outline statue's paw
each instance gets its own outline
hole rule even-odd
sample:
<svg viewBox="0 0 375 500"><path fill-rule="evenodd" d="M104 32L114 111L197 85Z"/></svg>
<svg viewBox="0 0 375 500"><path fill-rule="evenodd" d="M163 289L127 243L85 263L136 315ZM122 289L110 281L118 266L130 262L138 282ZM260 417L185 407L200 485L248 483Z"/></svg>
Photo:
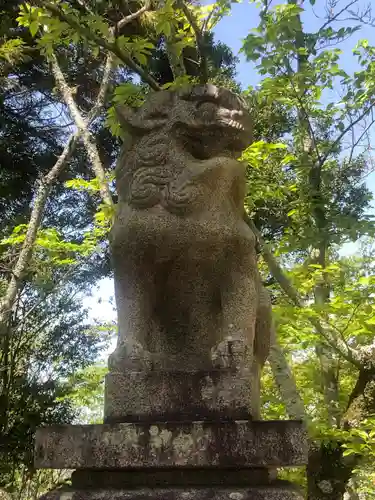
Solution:
<svg viewBox="0 0 375 500"><path fill-rule="evenodd" d="M183 183L172 182L164 189L164 198L168 204L183 205L188 204L192 199L194 194L191 183L187 181Z"/></svg>
<svg viewBox="0 0 375 500"><path fill-rule="evenodd" d="M211 359L215 368L239 369L243 365L247 358L248 351L248 347L245 342L243 336L240 334L235 334L227 337L217 345L211 349Z"/></svg>
<svg viewBox="0 0 375 500"><path fill-rule="evenodd" d="M147 371L152 369L152 355L142 347L142 345L136 342L125 342L117 346L115 350L109 357L108 365L111 372L130 370L139 371Z"/></svg>
<svg viewBox="0 0 375 500"><path fill-rule="evenodd" d="M172 182L163 190L162 205L169 211L178 215L186 215L197 209L200 209L202 205L206 203L204 196L204 191L202 190L202 186L198 185L191 179L182 180L177 180Z"/></svg>

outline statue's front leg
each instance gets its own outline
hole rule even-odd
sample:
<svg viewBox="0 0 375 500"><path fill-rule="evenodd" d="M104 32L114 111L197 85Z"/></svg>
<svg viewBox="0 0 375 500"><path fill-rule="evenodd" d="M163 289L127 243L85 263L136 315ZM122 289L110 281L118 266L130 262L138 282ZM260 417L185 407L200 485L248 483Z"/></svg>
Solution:
<svg viewBox="0 0 375 500"><path fill-rule="evenodd" d="M256 326L254 345L254 355L260 367L262 368L266 361L269 355L271 338L272 320L272 307L270 295L264 286L260 286Z"/></svg>
<svg viewBox="0 0 375 500"><path fill-rule="evenodd" d="M225 368L241 369L241 367L251 367L253 359L253 349L257 311L258 297L257 272L255 257L251 251L237 251L231 248L223 264L225 271L225 276L222 282L222 308L223 320L222 339L212 350L212 359L215 366Z"/></svg>
<svg viewBox="0 0 375 500"><path fill-rule="evenodd" d="M254 343L256 319L258 302L258 285L255 253L248 249L238 253L233 247L222 263L226 272L221 276L222 286L222 324L221 339L211 350L211 357L214 367L219 371L220 393L225 395L225 404L232 407L241 412L246 412L248 418L259 419L259 367L255 360L253 347Z"/></svg>
<svg viewBox="0 0 375 500"><path fill-rule="evenodd" d="M152 315L153 311L153 295L154 281L152 277L152 269L150 265L143 263L138 259L131 259L127 258L127 262L121 262L121 269L115 269L115 290L118 313L118 343L115 351L110 358L110 369L122 371L127 368L142 369L151 367L151 357L147 350L147 338L154 327Z"/></svg>

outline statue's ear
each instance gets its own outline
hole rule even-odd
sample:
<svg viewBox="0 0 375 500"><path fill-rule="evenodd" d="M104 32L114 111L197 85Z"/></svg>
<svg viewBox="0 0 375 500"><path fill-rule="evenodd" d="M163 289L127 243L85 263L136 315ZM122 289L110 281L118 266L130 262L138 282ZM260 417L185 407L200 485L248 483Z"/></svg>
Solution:
<svg viewBox="0 0 375 500"><path fill-rule="evenodd" d="M128 106L119 104L115 107L116 113L119 119L121 127L125 130L131 132L145 132L162 127L168 122L170 109L173 105L175 95L173 92L163 91L158 91L149 95L144 104L138 108L132 108Z"/></svg>
<svg viewBox="0 0 375 500"><path fill-rule="evenodd" d="M137 132L146 132L161 127L167 122L168 114L163 110L153 109L150 113L150 110L146 108L133 108L123 105L117 105L115 108L122 130L132 133Z"/></svg>
<svg viewBox="0 0 375 500"><path fill-rule="evenodd" d="M121 128L127 131L132 128L134 128L136 121L136 111L132 108L128 106L121 104L117 104L115 107L115 111L120 124Z"/></svg>

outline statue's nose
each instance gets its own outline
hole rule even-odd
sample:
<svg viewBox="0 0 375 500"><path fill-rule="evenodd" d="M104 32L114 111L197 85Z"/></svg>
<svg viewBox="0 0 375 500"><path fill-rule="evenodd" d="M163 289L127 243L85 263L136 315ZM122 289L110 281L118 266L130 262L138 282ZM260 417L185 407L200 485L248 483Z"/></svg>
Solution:
<svg viewBox="0 0 375 500"><path fill-rule="evenodd" d="M237 110L235 109L231 111L231 119L240 123L246 131L250 131L252 128L252 122L250 114L245 110Z"/></svg>
<svg viewBox="0 0 375 500"><path fill-rule="evenodd" d="M252 129L252 122L249 114L246 110L232 109L222 108L218 108L216 114L217 118L236 122L240 124L243 128L243 129L247 131Z"/></svg>

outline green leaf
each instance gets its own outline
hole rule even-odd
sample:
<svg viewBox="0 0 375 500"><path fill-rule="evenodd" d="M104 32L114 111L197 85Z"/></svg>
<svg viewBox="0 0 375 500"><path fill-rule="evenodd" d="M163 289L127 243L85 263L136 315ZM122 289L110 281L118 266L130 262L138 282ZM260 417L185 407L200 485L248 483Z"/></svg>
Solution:
<svg viewBox="0 0 375 500"><path fill-rule="evenodd" d="M167 38L170 37L171 33L171 27L170 22L166 21L164 21L158 24L157 23L156 30L157 34L164 34Z"/></svg>
<svg viewBox="0 0 375 500"><path fill-rule="evenodd" d="M147 63L147 57L141 52L137 52L139 53L135 53L134 56L138 61L141 65L146 65Z"/></svg>
<svg viewBox="0 0 375 500"><path fill-rule="evenodd" d="M25 46L25 42L17 37L13 39L7 40L0 45L0 59L3 59L12 64L16 63L16 62L24 59L24 55L23 50Z"/></svg>
<svg viewBox="0 0 375 500"><path fill-rule="evenodd" d="M32 21L29 26L29 29L32 36L35 37L36 33L37 34L39 27L40 26L39 21L35 20L37 21Z"/></svg>
<svg viewBox="0 0 375 500"><path fill-rule="evenodd" d="M144 92L141 86L131 83L127 82L117 86L114 93L113 102L117 104L125 104L129 105L133 107L137 107L141 105L144 101Z"/></svg>
<svg viewBox="0 0 375 500"><path fill-rule="evenodd" d="M344 457L347 456L352 455L356 453L353 449L347 449L343 451L343 455Z"/></svg>
<svg viewBox="0 0 375 500"><path fill-rule="evenodd" d="M165 83L162 87L164 89L168 89L172 90L176 89L180 89L188 87L192 84L195 83L195 79L192 77L188 75L183 75L185 76L177 77L174 81Z"/></svg>
<svg viewBox="0 0 375 500"><path fill-rule="evenodd" d="M268 143L268 147L270 150L279 149L286 149L287 147L287 145L279 142L280 143Z"/></svg>

